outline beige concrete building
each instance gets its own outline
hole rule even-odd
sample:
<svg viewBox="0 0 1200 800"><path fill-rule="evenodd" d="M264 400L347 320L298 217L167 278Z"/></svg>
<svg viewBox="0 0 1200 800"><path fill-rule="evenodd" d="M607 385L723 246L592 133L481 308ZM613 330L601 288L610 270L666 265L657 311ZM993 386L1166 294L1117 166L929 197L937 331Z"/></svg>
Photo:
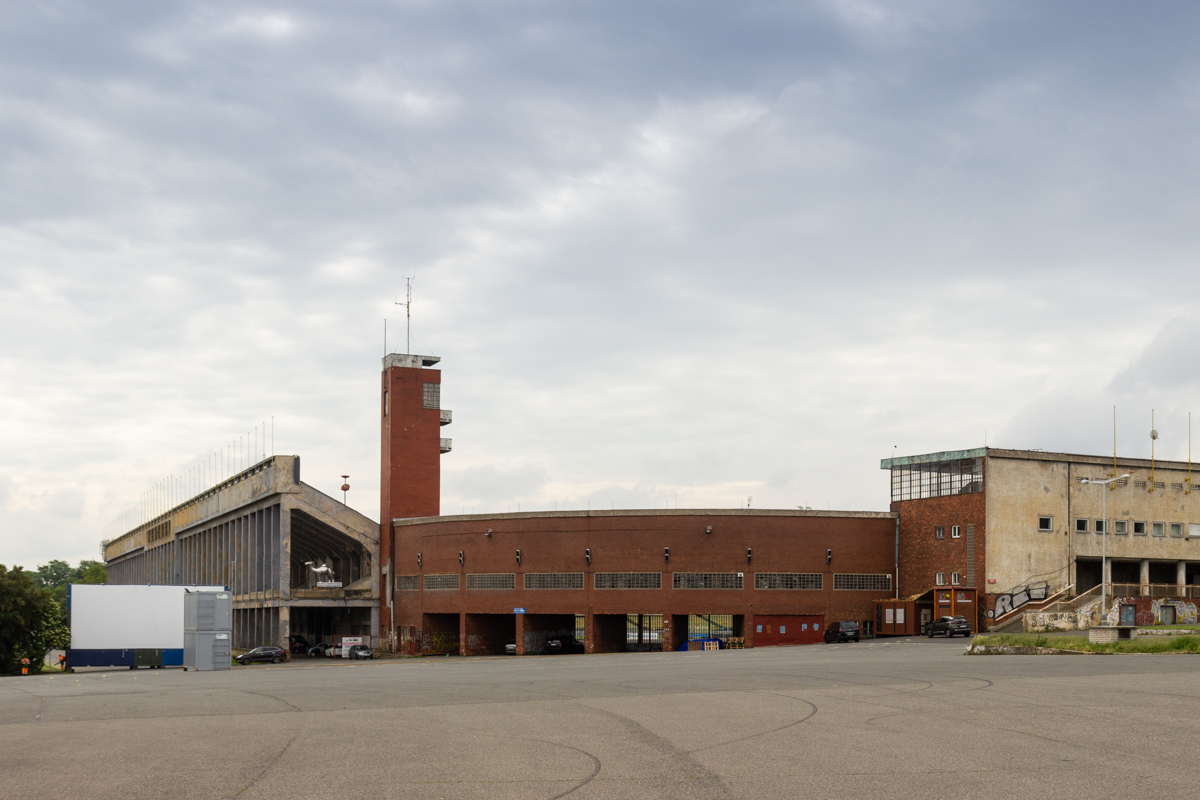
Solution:
<svg viewBox="0 0 1200 800"><path fill-rule="evenodd" d="M892 510L900 513L900 593L911 595L938 586L978 586L989 616L996 619L1041 600L1097 593L1102 579L1101 562L1107 552L1110 595L1191 598L1200 591L1200 485L1200 473L1184 462L1109 457L990 448L888 458L880 466L892 472ZM1184 601L1178 608L1180 621L1195 621L1195 605ZM1086 481L1104 480L1127 474L1107 487Z"/></svg>

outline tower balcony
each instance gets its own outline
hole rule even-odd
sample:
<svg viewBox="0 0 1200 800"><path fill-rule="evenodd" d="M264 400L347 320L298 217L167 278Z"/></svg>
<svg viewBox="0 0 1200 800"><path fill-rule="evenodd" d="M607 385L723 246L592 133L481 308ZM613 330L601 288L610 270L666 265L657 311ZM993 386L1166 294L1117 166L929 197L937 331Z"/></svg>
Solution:
<svg viewBox="0 0 1200 800"><path fill-rule="evenodd" d="M450 452L452 449L452 439L448 438L440 438L440 452L443 454Z"/></svg>
<svg viewBox="0 0 1200 800"><path fill-rule="evenodd" d="M444 426L452 423L452 411L443 409L440 412L440 425Z"/></svg>

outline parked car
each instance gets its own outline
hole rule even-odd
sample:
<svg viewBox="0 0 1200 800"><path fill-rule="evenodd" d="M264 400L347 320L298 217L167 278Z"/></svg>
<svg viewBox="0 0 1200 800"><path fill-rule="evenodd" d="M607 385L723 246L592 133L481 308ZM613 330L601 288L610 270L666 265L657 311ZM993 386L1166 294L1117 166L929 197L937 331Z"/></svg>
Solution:
<svg viewBox="0 0 1200 800"><path fill-rule="evenodd" d="M263 662L280 663L288 658L288 654L283 648L273 645L269 645L256 648L240 656L236 659L239 664L246 665L256 662Z"/></svg>
<svg viewBox="0 0 1200 800"><path fill-rule="evenodd" d="M583 653L585 650L584 645L573 637L553 637L547 640L545 652L549 654L572 653Z"/></svg>
<svg viewBox="0 0 1200 800"><path fill-rule="evenodd" d="M300 635L291 635L289 638L289 649L291 653L298 654L307 653L311 647L306 638Z"/></svg>
<svg viewBox="0 0 1200 800"><path fill-rule="evenodd" d="M824 635L824 643L833 643L847 641L859 642L861 638L861 633L858 622L854 621L842 621L830 623L826 628Z"/></svg>
<svg viewBox="0 0 1200 800"><path fill-rule="evenodd" d="M309 648L308 653L309 657L318 657L327 655L327 651L332 650L334 645L325 642L321 642Z"/></svg>
<svg viewBox="0 0 1200 800"><path fill-rule="evenodd" d="M972 634L970 622L964 616L942 616L927 628L927 637L932 638L939 633L949 638L960 634L967 638Z"/></svg>
<svg viewBox="0 0 1200 800"><path fill-rule="evenodd" d="M516 646L515 642L508 642L505 647L505 651L506 655L516 655Z"/></svg>
<svg viewBox="0 0 1200 800"><path fill-rule="evenodd" d="M349 658L358 660L365 659L373 659L373 652L370 646L361 644L351 646L349 652Z"/></svg>

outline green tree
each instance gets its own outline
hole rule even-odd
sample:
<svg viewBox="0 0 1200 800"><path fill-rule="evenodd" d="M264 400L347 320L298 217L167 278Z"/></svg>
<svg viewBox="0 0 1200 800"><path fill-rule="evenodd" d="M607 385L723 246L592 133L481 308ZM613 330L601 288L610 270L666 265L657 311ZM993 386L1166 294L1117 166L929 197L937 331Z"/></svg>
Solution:
<svg viewBox="0 0 1200 800"><path fill-rule="evenodd" d="M41 670L45 653L50 649L68 647L69 633L63 620L63 612L46 588L39 586L18 566L11 570L0 564L0 673L19 672L21 659L29 658L31 671Z"/></svg>
<svg viewBox="0 0 1200 800"><path fill-rule="evenodd" d="M67 585L71 583L84 584L106 584L106 565L102 562L84 559L75 567L71 567L68 562L60 560L51 560L48 564L39 565L38 569L27 573L28 577L38 586L47 590L52 598L61 610L60 617L64 625L68 624L66 613L67 605Z"/></svg>

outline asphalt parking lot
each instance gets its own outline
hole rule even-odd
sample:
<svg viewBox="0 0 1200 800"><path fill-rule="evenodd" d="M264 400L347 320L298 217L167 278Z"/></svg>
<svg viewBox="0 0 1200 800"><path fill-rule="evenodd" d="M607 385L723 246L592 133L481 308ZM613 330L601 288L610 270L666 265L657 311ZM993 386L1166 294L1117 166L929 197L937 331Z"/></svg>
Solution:
<svg viewBox="0 0 1200 800"><path fill-rule="evenodd" d="M1193 796L1200 771L1194 749L1200 730L1200 658L1193 656L961 656L965 641L920 638L740 651L489 658L440 658L334 663L322 658L204 673L176 670L93 670L70 675L0 678L1 773L8 796L112 798L254 798L354 796L393 798L909 798L1120 798Z"/></svg>

